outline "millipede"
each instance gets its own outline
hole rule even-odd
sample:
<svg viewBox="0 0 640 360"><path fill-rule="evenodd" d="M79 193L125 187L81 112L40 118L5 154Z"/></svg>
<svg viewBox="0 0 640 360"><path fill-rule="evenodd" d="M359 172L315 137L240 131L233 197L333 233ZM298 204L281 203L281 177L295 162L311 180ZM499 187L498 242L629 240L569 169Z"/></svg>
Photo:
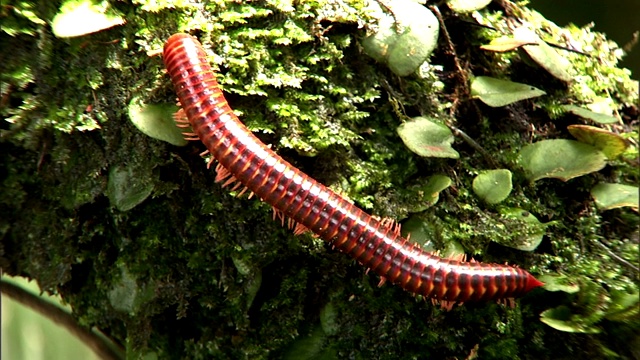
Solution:
<svg viewBox="0 0 640 360"><path fill-rule="evenodd" d="M179 127L192 127L188 137L202 141L210 154L218 163L216 181L248 191L272 206L281 217L291 219L296 224L295 231L309 230L381 277L381 282L388 281L411 293L451 303L507 299L519 297L543 284L525 270L507 265L463 261L442 258L424 250L418 245L401 236L398 225L390 221L377 219L366 213L338 194L297 169L274 152L249 131L232 111L220 89L203 47L197 39L187 34L174 34L165 42L163 54L164 64L176 90L181 109L175 117Z"/></svg>

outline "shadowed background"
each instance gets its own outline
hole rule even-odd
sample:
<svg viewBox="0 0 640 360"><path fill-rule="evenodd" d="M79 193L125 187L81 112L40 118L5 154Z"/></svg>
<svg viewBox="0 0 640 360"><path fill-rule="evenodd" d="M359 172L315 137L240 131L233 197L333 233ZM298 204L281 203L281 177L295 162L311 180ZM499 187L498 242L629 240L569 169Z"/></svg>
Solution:
<svg viewBox="0 0 640 360"><path fill-rule="evenodd" d="M615 0L611 1L601 0L531 0L529 6L541 13L548 19L554 22L559 26L566 26L569 22L581 27L591 22L595 23L594 30L606 33L608 38L615 41L621 48L632 40L634 32L640 31L640 0ZM622 61L621 66L631 69L634 79L640 79L640 45L636 45Z"/></svg>

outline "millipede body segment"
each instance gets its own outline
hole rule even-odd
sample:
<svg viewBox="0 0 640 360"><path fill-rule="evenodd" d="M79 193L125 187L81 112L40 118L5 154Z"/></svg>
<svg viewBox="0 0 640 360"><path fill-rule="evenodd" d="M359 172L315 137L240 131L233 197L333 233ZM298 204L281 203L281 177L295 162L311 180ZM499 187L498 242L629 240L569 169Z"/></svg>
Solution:
<svg viewBox="0 0 640 360"><path fill-rule="evenodd" d="M201 45L194 37L186 34L175 34L169 38L164 47L163 59L178 95L180 103L193 131L220 165L249 190L279 211L327 241L385 279L412 293L436 299L457 302L510 298L521 296L542 284L525 270L505 265L449 260L430 254L401 236L394 226L374 218L361 210L330 189L317 182L291 165L271 150L249 131L234 114L223 96Z"/></svg>

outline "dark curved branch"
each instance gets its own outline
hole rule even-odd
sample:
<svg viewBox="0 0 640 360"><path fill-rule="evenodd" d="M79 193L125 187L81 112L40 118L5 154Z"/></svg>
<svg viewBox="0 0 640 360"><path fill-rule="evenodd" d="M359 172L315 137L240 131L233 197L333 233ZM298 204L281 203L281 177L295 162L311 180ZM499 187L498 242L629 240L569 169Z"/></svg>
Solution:
<svg viewBox="0 0 640 360"><path fill-rule="evenodd" d="M60 308L33 294L27 291L22 288L4 280L0 280L0 292L5 295L45 316L66 329L94 351L96 355L105 360L120 360L125 358L122 350L115 349L106 342L106 340L89 330L79 325L71 315Z"/></svg>

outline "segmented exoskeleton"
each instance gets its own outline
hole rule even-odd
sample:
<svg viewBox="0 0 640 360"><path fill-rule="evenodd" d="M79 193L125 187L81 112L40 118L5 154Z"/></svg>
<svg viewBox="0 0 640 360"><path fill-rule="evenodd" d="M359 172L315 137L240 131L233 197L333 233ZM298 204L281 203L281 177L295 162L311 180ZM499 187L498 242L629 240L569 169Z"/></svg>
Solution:
<svg viewBox="0 0 640 360"><path fill-rule="evenodd" d="M459 302L511 298L521 296L542 284L525 270L505 265L458 261L441 258L427 252L401 236L394 225L377 219L362 211L338 194L309 177L284 160L264 144L243 125L226 102L200 43L192 35L176 34L169 38L164 47L164 63L173 83L183 110L194 133L219 163L219 178L238 182L277 210L349 255L380 276L412 293L450 302Z"/></svg>

